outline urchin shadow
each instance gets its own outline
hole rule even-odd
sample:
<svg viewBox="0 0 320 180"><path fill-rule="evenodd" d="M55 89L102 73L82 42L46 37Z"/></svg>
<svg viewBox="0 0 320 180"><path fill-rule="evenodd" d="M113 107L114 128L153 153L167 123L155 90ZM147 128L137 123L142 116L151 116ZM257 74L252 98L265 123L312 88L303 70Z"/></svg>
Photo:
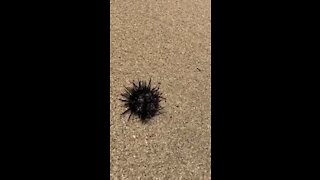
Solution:
<svg viewBox="0 0 320 180"><path fill-rule="evenodd" d="M138 117L140 121L144 124L149 122L155 117L159 115L164 113L163 108L165 108L160 105L160 102L164 99L165 101L165 99L159 89L160 89L159 86L153 87L152 88L151 82L151 78L148 83L145 81L140 81L139 79L137 85L133 80L131 87L123 87L125 88L125 92L121 93L122 99L118 99L124 103L123 106L127 109L120 115L124 115L130 113L128 118L128 122L132 116Z"/></svg>

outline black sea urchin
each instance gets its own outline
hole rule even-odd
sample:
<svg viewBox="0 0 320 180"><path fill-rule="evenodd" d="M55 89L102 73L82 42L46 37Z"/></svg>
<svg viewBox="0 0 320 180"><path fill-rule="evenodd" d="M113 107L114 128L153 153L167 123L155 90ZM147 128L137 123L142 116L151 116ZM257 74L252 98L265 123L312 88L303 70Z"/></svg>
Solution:
<svg viewBox="0 0 320 180"><path fill-rule="evenodd" d="M124 105L127 109L121 114L127 114L125 113L130 112L129 120L132 114L133 114L139 117L141 121L145 123L149 121L150 119L159 114L162 108L160 105L161 99L165 99L160 95L162 95L159 91L159 87L151 87L151 78L148 84L144 81L138 81L138 84L132 83L134 85L130 88L126 88L126 92L121 94L124 98L125 99L119 99L125 103Z"/></svg>

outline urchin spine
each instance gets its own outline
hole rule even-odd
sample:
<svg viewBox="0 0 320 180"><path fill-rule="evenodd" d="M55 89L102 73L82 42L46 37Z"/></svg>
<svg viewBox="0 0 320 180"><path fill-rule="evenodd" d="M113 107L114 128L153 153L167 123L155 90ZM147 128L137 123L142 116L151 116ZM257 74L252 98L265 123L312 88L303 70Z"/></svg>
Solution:
<svg viewBox="0 0 320 180"><path fill-rule="evenodd" d="M138 81L138 84L132 82L133 86L131 88L125 87L125 92L120 95L125 99L119 99L124 102L124 105L127 109L121 114L123 114L130 112L129 120L133 114L139 117L142 122L147 122L155 116L156 116L162 113L159 111L163 108L160 105L161 100L166 98L162 98L162 93L160 93L159 88L160 87L151 87L151 78L149 82L147 85L146 81Z"/></svg>

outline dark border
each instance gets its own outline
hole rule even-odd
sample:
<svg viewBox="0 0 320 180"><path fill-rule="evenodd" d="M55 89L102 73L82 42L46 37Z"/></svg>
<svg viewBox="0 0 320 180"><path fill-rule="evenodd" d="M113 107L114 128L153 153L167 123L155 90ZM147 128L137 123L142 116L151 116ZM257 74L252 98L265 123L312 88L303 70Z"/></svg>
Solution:
<svg viewBox="0 0 320 180"><path fill-rule="evenodd" d="M10 71L11 81L17 86L10 85L10 89L16 89L17 93L16 98L12 95L10 101L15 103L16 110L11 114L15 115L12 121L16 127L7 135L12 143L7 146L13 154L8 156L14 170L9 176L22 176L14 179L84 179L88 180L101 179L108 179L109 173L109 86L109 17L109 2L97 0L95 1L55 1L36 3L28 2L24 4L18 4L18 8L11 11L15 15L8 26L15 34L10 36L10 42L15 48L12 61L17 68ZM12 73L17 73L16 77L11 76ZM15 138L12 133L16 133Z"/></svg>
<svg viewBox="0 0 320 180"><path fill-rule="evenodd" d="M110 5L109 1L102 0L104 1L97 1L99 2L96 7L98 8L97 12L97 31L98 33L96 39L98 40L97 47L98 62L97 66L98 70L98 98L98 118L98 123L96 127L98 132L96 137L98 146L97 148L99 153L97 153L97 174L96 179L105 179L110 176L109 171L110 173L110 133L109 131L110 123L109 119L110 115L110 76L110 49L109 45L110 39L110 30L109 26L110 22Z"/></svg>
<svg viewBox="0 0 320 180"><path fill-rule="evenodd" d="M289 116L285 110L288 106L285 101L286 94L292 90L285 91L284 85L288 80L290 75L287 74L289 66L293 61L289 54L293 53L292 49L286 51L287 42L292 42L284 39L293 28L287 29L283 26L288 19L280 15L280 11L289 16L281 6L270 3L253 1L229 2L214 0L212 12L213 25L213 49L212 53L213 59L212 75L213 79L212 136L212 155L213 179L259 179L268 177L273 178L284 172L288 163L282 163L287 152L283 153L285 138L281 137L281 132L287 132L286 125L281 126L281 122ZM289 59L290 63L284 62ZM283 74L286 74L284 79Z"/></svg>

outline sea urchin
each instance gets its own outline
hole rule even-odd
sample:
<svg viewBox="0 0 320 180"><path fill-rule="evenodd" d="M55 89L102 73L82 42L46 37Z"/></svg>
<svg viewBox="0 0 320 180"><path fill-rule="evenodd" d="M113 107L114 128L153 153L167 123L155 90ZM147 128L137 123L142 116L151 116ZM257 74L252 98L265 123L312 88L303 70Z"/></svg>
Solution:
<svg viewBox="0 0 320 180"><path fill-rule="evenodd" d="M125 103L124 105L127 109L121 114L123 114L130 112L129 120L132 114L138 116L142 122L146 123L147 122L152 118L157 115L160 114L160 110L163 108L160 105L161 99L166 99L161 96L162 95L159 91L159 87L151 87L151 78L148 84L144 81L138 81L138 85L133 82L132 81L133 86L130 88L125 87L126 90L125 93L120 94L125 98L123 99L119 99Z"/></svg>

